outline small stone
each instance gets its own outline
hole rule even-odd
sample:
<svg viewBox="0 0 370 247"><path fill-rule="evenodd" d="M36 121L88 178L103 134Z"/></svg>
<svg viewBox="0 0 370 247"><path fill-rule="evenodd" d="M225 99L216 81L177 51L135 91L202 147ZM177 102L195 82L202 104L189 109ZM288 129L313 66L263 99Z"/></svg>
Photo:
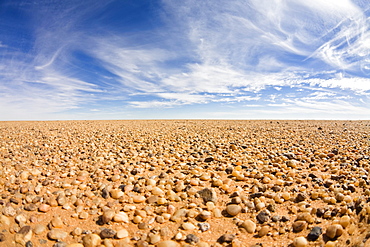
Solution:
<svg viewBox="0 0 370 247"><path fill-rule="evenodd" d="M82 235L83 232L81 228L80 227L76 227L72 232L71 235L75 236L79 236Z"/></svg>
<svg viewBox="0 0 370 247"><path fill-rule="evenodd" d="M127 223L129 222L129 218L127 214L124 212L120 212L116 214L115 214L113 218L113 221L116 222L120 222Z"/></svg>
<svg viewBox="0 0 370 247"><path fill-rule="evenodd" d="M182 228L185 230L190 230L190 231L195 229L196 228L193 224L189 222L186 222L182 224Z"/></svg>
<svg viewBox="0 0 370 247"><path fill-rule="evenodd" d="M210 201L214 203L218 202L217 201L217 195L215 191L211 188L212 189L208 188L204 188L204 189L197 192L199 195L203 200L205 204Z"/></svg>
<svg viewBox="0 0 370 247"><path fill-rule="evenodd" d="M116 189L114 189L110 191L110 196L114 199L118 199L124 196L124 192L122 190Z"/></svg>
<svg viewBox="0 0 370 247"><path fill-rule="evenodd" d="M31 241L27 241L25 247L33 247L33 243Z"/></svg>
<svg viewBox="0 0 370 247"><path fill-rule="evenodd" d="M326 231L326 236L330 239L334 239L341 236L342 235L344 231L342 226L339 224L335 224L330 226L329 226Z"/></svg>
<svg viewBox="0 0 370 247"><path fill-rule="evenodd" d="M50 211L51 208L50 205L46 204L41 204L38 209L39 211L45 213L49 211Z"/></svg>
<svg viewBox="0 0 370 247"><path fill-rule="evenodd" d="M262 210L257 216L257 220L262 224L269 221L270 219L270 213L269 211L265 209L266 210Z"/></svg>
<svg viewBox="0 0 370 247"><path fill-rule="evenodd" d="M123 222L121 221L116 221L116 215L117 215L114 210L109 209L104 211L102 216L101 217L101 222L102 224L106 224L110 222L112 219L116 222Z"/></svg>
<svg viewBox="0 0 370 247"><path fill-rule="evenodd" d="M307 222L303 221L297 221L292 224L293 232L298 233L296 232L300 232L306 229L307 225Z"/></svg>
<svg viewBox="0 0 370 247"><path fill-rule="evenodd" d="M0 224L8 226L12 223L11 222L9 218L10 217L8 217L4 215L0 215Z"/></svg>
<svg viewBox="0 0 370 247"><path fill-rule="evenodd" d="M129 235L128 231L125 229L120 229L122 230L118 230L116 234L116 238L121 239L128 237Z"/></svg>
<svg viewBox="0 0 370 247"><path fill-rule="evenodd" d="M27 242L31 240L33 232L30 226L24 226L15 234L14 238L15 242L20 244L24 246L25 246Z"/></svg>
<svg viewBox="0 0 370 247"><path fill-rule="evenodd" d="M296 202L301 202L307 199L307 195L304 193L299 193L296 198L296 200L295 198Z"/></svg>
<svg viewBox="0 0 370 247"><path fill-rule="evenodd" d="M263 237L267 235L270 231L270 227L267 225L264 226L263 225L259 231L258 230L258 235L259 237Z"/></svg>
<svg viewBox="0 0 370 247"><path fill-rule="evenodd" d="M159 242L161 239L160 235L158 234L153 234L149 236L149 241L151 244L155 244Z"/></svg>
<svg viewBox="0 0 370 247"><path fill-rule="evenodd" d="M145 196L139 195L135 195L137 196L133 196L133 202L136 203L141 203L145 202L146 199Z"/></svg>
<svg viewBox="0 0 370 247"><path fill-rule="evenodd" d="M240 213L242 208L241 207L240 205L232 204L231 204L227 206L226 209L227 213L232 216L235 216Z"/></svg>
<svg viewBox="0 0 370 247"><path fill-rule="evenodd" d="M63 242L58 242L54 244L53 247L66 247L67 245L67 243Z"/></svg>
<svg viewBox="0 0 370 247"><path fill-rule="evenodd" d="M61 218L57 216L55 217L51 220L51 225L56 228L61 228L65 225L64 224Z"/></svg>
<svg viewBox="0 0 370 247"><path fill-rule="evenodd" d="M82 239L82 240L84 247L95 247L101 244L101 239L99 235L95 234L89 234L85 235Z"/></svg>
<svg viewBox="0 0 370 247"><path fill-rule="evenodd" d="M2 233L0 233L0 242L4 242L6 239L5 235Z"/></svg>
<svg viewBox="0 0 370 247"><path fill-rule="evenodd" d="M36 204L30 203L31 204L26 204L24 207L25 210L28 211L36 211L37 209L37 208Z"/></svg>
<svg viewBox="0 0 370 247"><path fill-rule="evenodd" d="M183 208L182 208L178 210L177 210L171 218L171 221L177 222L178 221L183 217L186 216L187 212L187 210Z"/></svg>
<svg viewBox="0 0 370 247"><path fill-rule="evenodd" d="M302 236L298 237L296 237L293 241L293 246L296 247L304 247L308 246L308 242L306 238Z"/></svg>
<svg viewBox="0 0 370 247"><path fill-rule="evenodd" d="M317 226L315 228L314 226L308 235L307 238L309 241L315 241L319 238L322 233L322 228Z"/></svg>
<svg viewBox="0 0 370 247"><path fill-rule="evenodd" d="M46 230L46 226L40 224L36 224L38 225L35 225L33 230L36 235L40 235L41 234Z"/></svg>
<svg viewBox="0 0 370 247"><path fill-rule="evenodd" d="M49 231L47 235L49 239L54 240L61 240L67 237L68 235L68 233L59 229L51 229L53 230Z"/></svg>
<svg viewBox="0 0 370 247"><path fill-rule="evenodd" d="M190 244L194 244L199 242L199 237L195 236L197 235L192 234L188 234L185 239L185 243L186 242Z"/></svg>
<svg viewBox="0 0 370 247"><path fill-rule="evenodd" d="M159 197L157 195L153 195L149 197L148 196L147 202L151 204L153 204L157 202Z"/></svg>
<svg viewBox="0 0 370 247"><path fill-rule="evenodd" d="M138 242L137 240L136 247L148 247L149 246L148 242L147 242L143 240L139 240Z"/></svg>
<svg viewBox="0 0 370 247"><path fill-rule="evenodd" d="M2 211L3 215L12 217L16 215L16 210L11 206L8 206L4 207Z"/></svg>
<svg viewBox="0 0 370 247"><path fill-rule="evenodd" d="M197 224L199 228L202 232L208 231L210 228L210 224L206 222L202 223L199 223Z"/></svg>
<svg viewBox="0 0 370 247"><path fill-rule="evenodd" d="M178 247L180 246L177 242L170 240L166 240L168 241L163 241L157 244L156 247Z"/></svg>
<svg viewBox="0 0 370 247"><path fill-rule="evenodd" d="M279 222L281 220L281 216L277 215L273 215L275 216L271 216L273 217L271 218L273 222Z"/></svg>
<svg viewBox="0 0 370 247"><path fill-rule="evenodd" d="M225 234L221 236L218 241L221 243L230 243L234 240L236 236L233 234Z"/></svg>
<svg viewBox="0 0 370 247"><path fill-rule="evenodd" d="M339 224L342 225L343 228L346 228L350 223L351 218L347 215L345 215L341 217Z"/></svg>
<svg viewBox="0 0 370 247"><path fill-rule="evenodd" d="M116 234L116 232L114 230L106 228L105 227L102 231L101 229L100 236L102 239L109 238L113 238Z"/></svg>
<svg viewBox="0 0 370 247"><path fill-rule="evenodd" d="M15 221L21 226L23 226L27 221L27 219L25 215L21 214L20 214L16 216L15 217Z"/></svg>
<svg viewBox="0 0 370 247"><path fill-rule="evenodd" d="M251 220L247 220L245 221L239 226L245 229L248 233L254 233L256 229L256 224Z"/></svg>

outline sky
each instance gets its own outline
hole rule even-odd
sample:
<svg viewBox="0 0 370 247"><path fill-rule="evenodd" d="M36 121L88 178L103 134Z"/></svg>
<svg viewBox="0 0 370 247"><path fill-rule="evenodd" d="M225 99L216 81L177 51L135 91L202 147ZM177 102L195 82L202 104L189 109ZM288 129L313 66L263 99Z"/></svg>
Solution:
<svg viewBox="0 0 370 247"><path fill-rule="evenodd" d="M135 0L0 0L0 120L156 119L370 119L370 2L365 0Z"/></svg>

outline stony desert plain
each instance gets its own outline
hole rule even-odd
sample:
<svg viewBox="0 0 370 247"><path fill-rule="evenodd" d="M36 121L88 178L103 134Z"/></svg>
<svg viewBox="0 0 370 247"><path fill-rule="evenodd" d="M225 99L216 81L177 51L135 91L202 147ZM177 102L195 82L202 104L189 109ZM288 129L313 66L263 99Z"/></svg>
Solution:
<svg viewBox="0 0 370 247"><path fill-rule="evenodd" d="M171 247L184 246L210 247L215 246L249 247L287 246L294 247L317 246L370 246L370 178L370 121L335 121L237 120L126 120L122 121L84 121L0 122L0 246L110 247L145 246Z"/></svg>

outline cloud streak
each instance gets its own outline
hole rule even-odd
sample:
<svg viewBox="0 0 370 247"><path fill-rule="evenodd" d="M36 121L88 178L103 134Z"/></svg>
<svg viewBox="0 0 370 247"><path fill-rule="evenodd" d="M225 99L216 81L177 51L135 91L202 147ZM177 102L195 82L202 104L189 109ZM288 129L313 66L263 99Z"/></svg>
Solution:
<svg viewBox="0 0 370 247"><path fill-rule="evenodd" d="M334 112L338 118L353 110L360 117L369 110L370 74L370 54L369 5L366 1L334 0L323 1L285 0L231 0L226 5L221 0L185 1L164 0L153 6L151 2L85 1L78 3L69 0L61 2L43 0L36 3L4 1L3 8L16 9L20 16L6 16L1 20L4 32L0 36L0 70L0 108L4 119L29 118L30 113L43 119L56 118L86 112L100 113L112 109L119 109L134 116L137 109L169 108L197 110L198 106L209 105L216 113L218 108L229 107L256 114L261 117L269 116L269 107L287 112L299 112L300 108L321 117L323 112ZM11 31L15 25L24 27L19 35ZM6 18L17 20L16 24L8 22ZM261 105L263 110L254 108ZM335 107L342 110L332 111ZM315 107L318 103L322 108ZM253 109L247 106L254 105Z"/></svg>

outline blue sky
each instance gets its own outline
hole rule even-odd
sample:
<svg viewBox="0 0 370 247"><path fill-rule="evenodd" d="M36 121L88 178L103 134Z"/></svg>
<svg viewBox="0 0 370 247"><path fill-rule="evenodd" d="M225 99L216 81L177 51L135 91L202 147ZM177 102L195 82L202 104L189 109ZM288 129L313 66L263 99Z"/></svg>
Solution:
<svg viewBox="0 0 370 247"><path fill-rule="evenodd" d="M35 1L1 0L0 5L0 120L115 119L159 119L163 118L210 119L370 119L370 2L366 0L199 0L139 0L88 0L74 1L39 0Z"/></svg>

